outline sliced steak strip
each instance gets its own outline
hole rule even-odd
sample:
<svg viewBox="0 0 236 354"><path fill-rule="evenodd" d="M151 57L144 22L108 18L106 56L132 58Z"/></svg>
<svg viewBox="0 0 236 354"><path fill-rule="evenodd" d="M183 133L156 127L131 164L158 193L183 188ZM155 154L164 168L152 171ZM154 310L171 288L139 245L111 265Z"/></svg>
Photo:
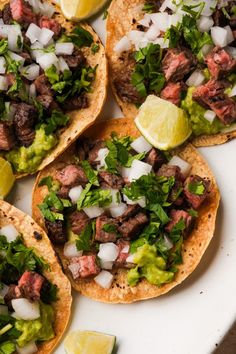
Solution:
<svg viewBox="0 0 236 354"><path fill-rule="evenodd" d="M0 123L0 150L7 151L8 151L14 148L16 144L16 139L14 133L13 127L8 125L5 123Z"/></svg>
<svg viewBox="0 0 236 354"><path fill-rule="evenodd" d="M201 177L197 175L193 175L189 177L188 177L185 182L184 185L184 193L185 197L194 209L198 209L203 202L206 198L209 192L210 188L210 184L209 180L204 179ZM190 191L191 188L190 187L191 183L192 185L197 184L202 184L204 188L204 190L202 194L196 194Z"/></svg>
<svg viewBox="0 0 236 354"><path fill-rule="evenodd" d="M17 109L13 120L15 132L18 140L20 144L26 147L30 146L33 142L35 137L35 129L34 129L36 122L36 115L37 113L35 107L31 105L24 103L20 103L16 105Z"/></svg>
<svg viewBox="0 0 236 354"><path fill-rule="evenodd" d="M82 211L78 211L76 210L69 215L69 221L72 232L79 235L86 227L89 224L90 220L88 216Z"/></svg>
<svg viewBox="0 0 236 354"><path fill-rule="evenodd" d="M162 62L162 70L164 73L165 77L167 81L179 81L181 80L188 74L193 70L196 65L196 60L191 51L186 48L172 48L168 49L166 54Z"/></svg>
<svg viewBox="0 0 236 354"><path fill-rule="evenodd" d="M37 19L36 15L33 11L31 6L23 0L11 0L10 2L10 6L13 19L18 22L24 25L24 24L37 23Z"/></svg>
<svg viewBox="0 0 236 354"><path fill-rule="evenodd" d="M149 164L153 167L154 171L161 167L161 165L165 163L166 161L166 159L162 153L158 150L154 148L152 148L148 153L146 156L145 161L145 162Z"/></svg>
<svg viewBox="0 0 236 354"><path fill-rule="evenodd" d="M23 274L19 280L18 285L18 287L20 290L22 297L26 298L33 301L39 301L40 299L40 294L44 281L44 277L37 273L35 272L27 271L23 273Z"/></svg>
<svg viewBox="0 0 236 354"><path fill-rule="evenodd" d="M217 79L225 74L229 73L236 68L236 59L235 59L224 49L217 47L215 47L206 57L205 61L207 65L211 75L214 79Z"/></svg>
<svg viewBox="0 0 236 354"><path fill-rule="evenodd" d="M116 230L117 228L117 222L116 220L112 218L108 218L107 216L103 215L96 219L96 231L95 240L101 242L115 242L117 238L117 232L107 232L103 230L104 225L108 224L109 225L113 226Z"/></svg>
<svg viewBox="0 0 236 354"><path fill-rule="evenodd" d="M183 210L178 210L172 209L169 216L171 220L169 222L165 227L165 230L169 233L170 233L178 222L180 222L181 219L183 219L185 223L185 228L183 232L185 237L186 236L187 236L189 232L190 232L193 225L193 218L187 211Z"/></svg>
<svg viewBox="0 0 236 354"><path fill-rule="evenodd" d="M54 19L51 19L46 16L42 16L39 20L39 23L38 23L41 28L46 28L54 32L54 39L58 37L61 33L62 29L62 27L58 21Z"/></svg>
<svg viewBox="0 0 236 354"><path fill-rule="evenodd" d="M82 51L76 48L75 48L72 54L73 55L62 55L62 56L66 62L70 69L78 69L78 68L86 63L86 59Z"/></svg>
<svg viewBox="0 0 236 354"><path fill-rule="evenodd" d="M135 217L131 218L124 222L119 226L118 230L125 239L131 239L135 237L137 237L144 227L148 222L148 219L145 213L139 212Z"/></svg>
<svg viewBox="0 0 236 354"><path fill-rule="evenodd" d="M87 255L79 257L75 257L71 259L71 263L68 267L70 270L74 279L81 278L85 278L96 275L100 272L100 268L97 263L96 255Z"/></svg>
<svg viewBox="0 0 236 354"><path fill-rule="evenodd" d="M176 181L183 181L184 179L183 174L182 176L181 170L179 166L164 164L159 168L159 169L156 174L157 174L157 176L172 177L174 177Z"/></svg>
<svg viewBox="0 0 236 354"><path fill-rule="evenodd" d="M48 236L53 244L62 244L66 243L68 238L67 236L67 232L65 222L62 220L57 220L54 222L49 221L45 219L45 224L47 231Z"/></svg>
<svg viewBox="0 0 236 354"><path fill-rule="evenodd" d="M98 175L99 176L99 180L102 187L110 188L115 189L121 189L124 185L125 184L123 178L121 177L106 171L100 171Z"/></svg>
<svg viewBox="0 0 236 354"><path fill-rule="evenodd" d="M160 97L178 106L180 104L181 98L182 86L181 82L176 83L170 82L169 82L165 88L161 91Z"/></svg>
<svg viewBox="0 0 236 354"><path fill-rule="evenodd" d="M56 178L62 185L63 186L72 187L78 184L85 186L88 181L88 180L82 167L77 165L73 165L71 164L69 165L68 165L61 170L56 172Z"/></svg>

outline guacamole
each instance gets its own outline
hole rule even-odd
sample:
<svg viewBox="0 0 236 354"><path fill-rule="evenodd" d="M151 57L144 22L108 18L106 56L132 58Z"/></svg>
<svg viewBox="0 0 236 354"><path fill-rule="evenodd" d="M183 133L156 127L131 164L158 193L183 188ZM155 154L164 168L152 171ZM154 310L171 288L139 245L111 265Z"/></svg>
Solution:
<svg viewBox="0 0 236 354"><path fill-rule="evenodd" d="M139 247L134 255L134 263L138 265L128 272L128 285L135 286L141 278L147 278L148 282L155 285L160 286L165 283L168 283L172 281L174 277L174 273L166 270L166 263L163 257L157 256L156 248L154 245L144 244L143 246Z"/></svg>
<svg viewBox="0 0 236 354"><path fill-rule="evenodd" d="M207 120L204 118L204 114L206 111L205 109L192 99L192 95L194 90L195 90L195 87L190 87L187 92L187 94L184 100L183 99L181 103L181 107L188 115L190 120L193 133L194 136L197 136L205 134L209 135L218 133L219 132L225 127L217 118L211 123Z"/></svg>
<svg viewBox="0 0 236 354"><path fill-rule="evenodd" d="M17 320L15 324L16 329L22 333L18 339L17 343L20 347L24 347L28 342L33 341L44 341L52 339L54 336L54 331L52 325L54 321L54 311L52 307L41 302L40 305L40 318L35 320L29 321L21 320Z"/></svg>
<svg viewBox="0 0 236 354"><path fill-rule="evenodd" d="M31 173L35 172L37 168L48 153L57 143L57 137L52 134L46 135L45 130L45 125L41 125L39 129L37 129L34 141L29 147L21 147L17 149L11 151L5 155L6 159L12 164L16 172Z"/></svg>

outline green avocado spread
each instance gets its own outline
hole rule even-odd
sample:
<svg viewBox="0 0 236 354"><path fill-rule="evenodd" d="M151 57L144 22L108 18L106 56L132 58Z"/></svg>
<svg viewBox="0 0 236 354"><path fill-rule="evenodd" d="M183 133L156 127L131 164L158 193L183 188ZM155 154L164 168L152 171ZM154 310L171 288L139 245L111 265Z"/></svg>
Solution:
<svg viewBox="0 0 236 354"><path fill-rule="evenodd" d="M54 338L54 331L52 325L54 321L54 311L52 306L45 304L41 302L40 305L40 318L35 320L28 321L22 320L17 320L15 324L16 329L22 333L18 339L17 343L20 347L24 347L28 342L33 341L45 341Z"/></svg>
<svg viewBox="0 0 236 354"><path fill-rule="evenodd" d="M190 87L187 92L187 94L184 100L182 100L181 104L181 108L185 110L187 113L189 117L191 124L194 137L195 136L197 136L205 134L209 135L219 133L225 126L216 118L211 124L208 120L204 118L204 114L206 111L205 109L192 99L192 96L194 89L195 91L195 87Z"/></svg>
<svg viewBox="0 0 236 354"><path fill-rule="evenodd" d="M34 141L29 147L21 147L17 149L11 151L5 155L6 159L11 162L16 172L29 173L35 172L37 168L48 153L57 143L57 139L55 135L52 134L46 135L45 130L45 125L41 125L39 129L37 129Z"/></svg>
<svg viewBox="0 0 236 354"><path fill-rule="evenodd" d="M128 272L128 285L135 286L141 278L146 278L148 282L155 285L160 286L165 283L168 283L172 281L174 277L174 273L166 270L166 263L163 257L157 256L157 254L155 246L147 244L142 245L144 246L139 247L134 255L134 263L138 265Z"/></svg>

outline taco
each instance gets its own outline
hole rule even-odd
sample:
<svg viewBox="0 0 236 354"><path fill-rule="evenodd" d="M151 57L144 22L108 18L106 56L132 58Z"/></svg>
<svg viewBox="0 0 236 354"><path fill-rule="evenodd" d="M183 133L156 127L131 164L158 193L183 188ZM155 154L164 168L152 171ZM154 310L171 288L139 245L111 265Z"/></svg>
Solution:
<svg viewBox="0 0 236 354"><path fill-rule="evenodd" d="M0 152L12 165L15 172L18 177L36 172L51 162L61 153L89 126L93 123L101 110L106 96L107 72L107 66L104 49L97 35L90 26L84 23L80 25L72 23L63 17L58 6L52 1L28 0L0 1L0 34L1 38L0 45L0 91L0 112L1 116L0 127Z"/></svg>
<svg viewBox="0 0 236 354"><path fill-rule="evenodd" d="M149 94L154 94L177 105L183 109L189 118L192 128L192 141L195 146L206 146L224 143L231 139L236 137L236 103L235 99L236 91L236 83L235 72L236 68L235 47L235 1L225 2L225 3L214 1L204 2L198 1L192 2L176 1L114 0L110 5L107 22L107 35L106 50L110 67L111 84L118 103L126 117L134 118L137 114L138 108L144 101Z"/></svg>
<svg viewBox="0 0 236 354"><path fill-rule="evenodd" d="M0 201L0 322L0 353L37 353L46 354L51 353L61 338L68 324L72 299L70 283L62 271L46 234L30 217L6 202Z"/></svg>
<svg viewBox="0 0 236 354"><path fill-rule="evenodd" d="M46 230L63 264L64 269L75 289L85 295L99 301L115 303L126 303L158 296L165 293L183 281L198 265L214 233L216 215L220 197L214 176L201 156L191 144L169 154L164 154L154 148L140 135L135 127L132 119L114 119L87 131L85 136L75 144L63 155L39 174L33 192L33 218Z"/></svg>

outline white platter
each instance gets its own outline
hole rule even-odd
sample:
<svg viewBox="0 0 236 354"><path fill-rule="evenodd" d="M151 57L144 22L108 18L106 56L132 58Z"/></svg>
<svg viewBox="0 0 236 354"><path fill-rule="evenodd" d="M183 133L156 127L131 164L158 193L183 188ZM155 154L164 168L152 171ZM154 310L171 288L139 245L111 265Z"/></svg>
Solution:
<svg viewBox="0 0 236 354"><path fill-rule="evenodd" d="M236 140L224 145L199 149L208 161L216 177L221 192L222 198L214 237L197 270L181 285L166 295L156 299L128 305L112 305L95 302L78 294L73 294L74 301L72 311L71 321L68 331L79 329L95 330L116 335L119 349L117 354L208 354L212 353L236 318L236 183ZM31 214L31 194L34 177L29 177L18 182L8 200L25 212ZM110 93L109 93L106 107L100 119L104 119L123 116ZM105 22L101 17L91 23L104 42L105 38ZM65 353L63 343L56 349L55 354L61 354Z"/></svg>

